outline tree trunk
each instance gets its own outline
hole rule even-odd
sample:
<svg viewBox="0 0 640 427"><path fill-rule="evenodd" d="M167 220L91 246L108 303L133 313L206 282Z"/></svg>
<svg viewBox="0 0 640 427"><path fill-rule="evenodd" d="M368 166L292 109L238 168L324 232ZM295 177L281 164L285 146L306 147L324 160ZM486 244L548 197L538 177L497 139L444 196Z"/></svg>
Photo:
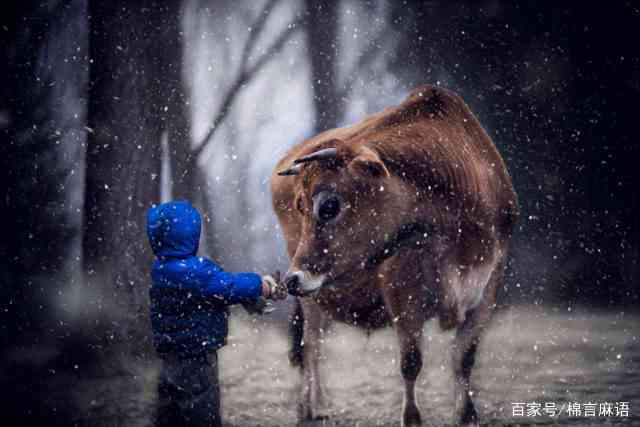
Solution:
<svg viewBox="0 0 640 427"><path fill-rule="evenodd" d="M316 133L339 126L344 114L345 102L339 97L337 68L338 54L338 40L339 8L340 2L328 2L321 0L306 0L307 16L307 42L311 65L311 79L313 88L316 119L315 123Z"/></svg>
<svg viewBox="0 0 640 427"><path fill-rule="evenodd" d="M61 401L71 401L70 388L52 391L47 380L56 371L56 379L64 376L63 371L82 361L78 347L73 348L73 363L67 360L66 346L70 332L69 324L62 321L63 315L58 303L65 293L69 282L70 249L77 231L69 213L66 196L75 183L70 171L70 161L66 157L80 157L78 148L83 140L82 117L75 119L69 111L76 111L79 96L86 81L83 54L72 58L77 50L85 52L87 37L77 30L85 28L86 11L83 2L65 0L54 2L25 0L4 2L0 4L0 133L0 180L5 188L1 202L4 226L0 243L0 301L3 308L0 315L0 356L4 362L0 388L12 391L4 394L2 420L18 420L25 425L63 425L76 415L70 405L60 405ZM41 354L54 347L57 351L42 363L32 363L26 352ZM64 43L70 33L75 36L73 47Z"/></svg>
<svg viewBox="0 0 640 427"><path fill-rule="evenodd" d="M168 14L176 17L166 24L163 48L166 66L164 72L164 91L168 94L167 103L167 117L166 128L168 132L171 172L170 180L172 191L172 198L189 200L196 180L197 156L192 154L192 141L188 89L186 85L184 73L184 42L181 29L181 23L183 12L179 2L169 2L172 9Z"/></svg>
<svg viewBox="0 0 640 427"><path fill-rule="evenodd" d="M3 310L0 332L4 350L21 341L28 342L34 339L31 334L38 334L50 315L50 297L60 291L62 280L58 280L65 266L65 256L74 232L65 214L60 185L67 177L66 165L59 161L61 154L61 140L70 131L72 124L63 121L65 113L51 110L60 99L57 90L61 85L70 86L67 81L54 88L56 76L47 66L57 66L55 54L42 59L51 38L69 13L70 1L61 1L54 11L40 1L20 1L1 5L0 18L2 28L0 78L3 83L0 90L0 179L6 189L2 198L3 216L5 225L0 250L0 297L7 309ZM81 72L66 77L72 79L81 77ZM47 283L46 288L41 288L42 281Z"/></svg>
<svg viewBox="0 0 640 427"><path fill-rule="evenodd" d="M85 217L83 244L83 264L87 285L99 296L94 308L111 307L102 315L116 320L107 325L109 334L123 340L132 339L144 346L148 335L148 300L147 293L152 256L145 232L146 210L160 199L161 134L172 118L167 101L176 96L166 77L171 81L172 71L180 67L183 58L167 58L164 46L170 46L180 25L179 16L174 9L177 2L168 2L159 5L150 1L131 3L126 1L90 2L90 74L88 116L89 135L86 162Z"/></svg>
<svg viewBox="0 0 640 427"><path fill-rule="evenodd" d="M165 90L169 94L168 105L168 118L167 125L171 174L170 179L172 199L180 199L189 201L199 210L203 217L203 236L201 248L210 255L212 224L209 209L209 191L206 181L206 171L200 170L197 162L198 156L192 148L192 141L188 89L186 85L183 67L184 62L183 53L184 41L180 29L182 10L175 1L173 13L179 18L172 21L171 32L166 35L163 51L167 58L168 63L181 59L175 65L167 68L165 74Z"/></svg>
<svg viewBox="0 0 640 427"><path fill-rule="evenodd" d="M211 191L209 187L205 170L194 165L195 169L193 176L193 185L191 189L191 199L197 209L201 212L203 221L203 239L201 239L201 249L208 257L216 258L216 247L215 234L214 213L211 201Z"/></svg>

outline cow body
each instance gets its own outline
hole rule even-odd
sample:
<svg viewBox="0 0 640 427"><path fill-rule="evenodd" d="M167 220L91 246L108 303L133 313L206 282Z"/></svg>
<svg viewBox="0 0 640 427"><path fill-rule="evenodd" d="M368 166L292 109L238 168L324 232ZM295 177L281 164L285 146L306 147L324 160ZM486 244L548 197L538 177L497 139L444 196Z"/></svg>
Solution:
<svg viewBox="0 0 640 427"><path fill-rule="evenodd" d="M312 418L321 415L322 396L317 367L324 321L334 319L365 328L375 328L391 324L397 332L401 356L401 373L406 383L402 425L420 425L421 419L414 395L414 384L422 365L421 337L424 321L437 315L442 329L457 328L453 355L457 423L469 425L477 424L477 416L469 395L469 377L481 331L489 319L501 284L508 242L517 217L517 198L502 159L488 136L464 102L451 91L431 86L417 88L400 106L389 108L349 127L327 131L296 146L281 159L272 178L273 203L284 233L291 264L285 280L293 293L297 294L304 314L303 335L303 417Z"/></svg>

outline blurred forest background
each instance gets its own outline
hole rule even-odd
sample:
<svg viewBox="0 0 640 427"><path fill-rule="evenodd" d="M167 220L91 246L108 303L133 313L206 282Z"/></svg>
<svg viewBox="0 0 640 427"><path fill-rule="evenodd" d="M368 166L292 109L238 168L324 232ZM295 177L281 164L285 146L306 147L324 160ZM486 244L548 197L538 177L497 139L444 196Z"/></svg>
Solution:
<svg viewBox="0 0 640 427"><path fill-rule="evenodd" d="M578 304L623 310L638 308L640 261L637 109L640 99L639 6L633 2L594 3L481 1L477 2L439 1L272 0L244 2L216 0L161 1L11 0L1 4L0 117L3 233L0 248L2 366L3 406L22 416L65 419L65 409L43 397L42 386L57 371L76 372L121 370L128 355L147 358L146 303L151 254L146 240L144 214L151 204L172 198L189 198L205 215L203 252L217 259L226 269L267 272L288 266L283 243L271 206L267 180L277 160L291 146L325 129L348 124L402 100L413 87L430 82L458 91L475 112L504 157L520 198L522 214L513 248L504 303L568 306Z"/></svg>

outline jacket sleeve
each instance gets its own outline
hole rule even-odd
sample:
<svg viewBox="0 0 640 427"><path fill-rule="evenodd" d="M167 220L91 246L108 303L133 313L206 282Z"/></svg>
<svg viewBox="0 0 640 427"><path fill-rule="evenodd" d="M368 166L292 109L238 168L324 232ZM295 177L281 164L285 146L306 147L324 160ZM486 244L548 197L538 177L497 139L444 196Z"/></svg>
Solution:
<svg viewBox="0 0 640 427"><path fill-rule="evenodd" d="M221 299L228 305L236 304L251 300L255 300L262 295L262 280L260 275L251 272L235 273L226 272L213 262L208 260L204 260L205 285L204 290L206 294L216 298Z"/></svg>

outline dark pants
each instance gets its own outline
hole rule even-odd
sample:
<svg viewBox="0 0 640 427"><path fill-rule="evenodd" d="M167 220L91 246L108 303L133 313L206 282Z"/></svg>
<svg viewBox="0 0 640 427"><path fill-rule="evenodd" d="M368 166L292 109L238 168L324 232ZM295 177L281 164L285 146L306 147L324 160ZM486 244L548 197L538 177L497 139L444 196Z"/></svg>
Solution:
<svg viewBox="0 0 640 427"><path fill-rule="evenodd" d="M218 380L218 372L217 355L215 352L206 357L183 359L168 357L164 359L159 378L158 389L158 405L155 422L155 426L221 426L220 399Z"/></svg>

